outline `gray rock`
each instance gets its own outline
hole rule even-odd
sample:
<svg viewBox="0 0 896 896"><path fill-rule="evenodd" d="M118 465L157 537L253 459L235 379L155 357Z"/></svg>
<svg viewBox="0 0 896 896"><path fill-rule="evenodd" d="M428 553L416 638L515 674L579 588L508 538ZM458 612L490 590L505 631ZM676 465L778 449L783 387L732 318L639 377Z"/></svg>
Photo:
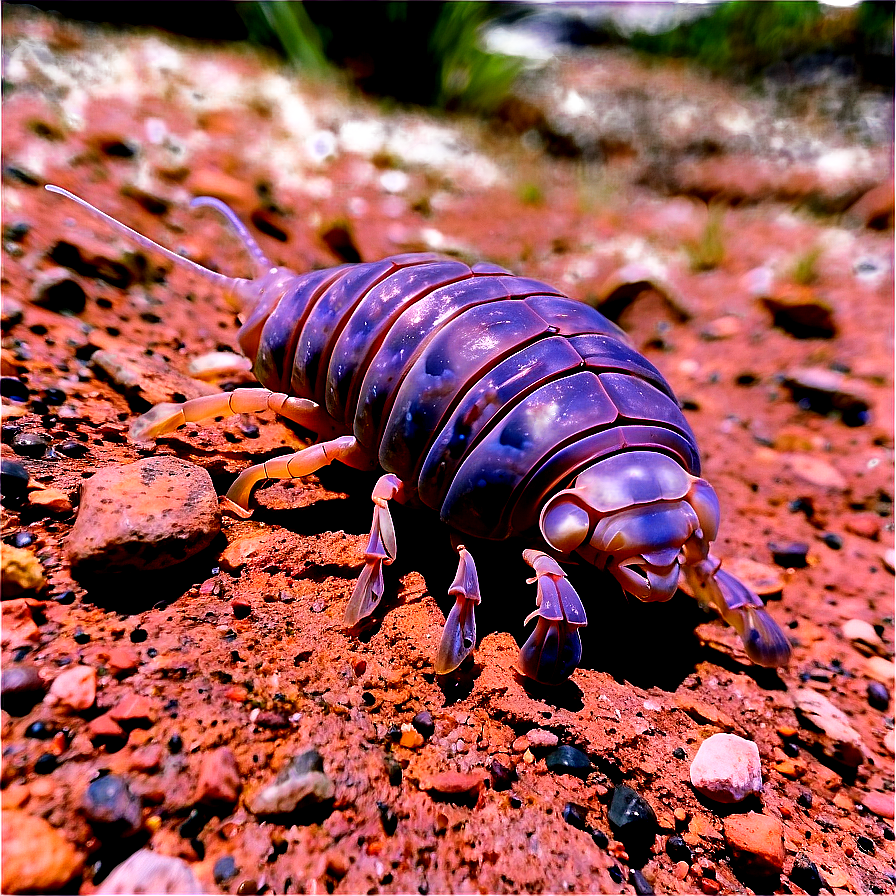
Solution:
<svg viewBox="0 0 896 896"><path fill-rule="evenodd" d="M119 776L110 774L93 781L86 790L82 803L82 812L97 831L105 836L113 835L126 837L135 834L142 826L142 815L140 798L132 793L126 780Z"/></svg>
<svg viewBox="0 0 896 896"><path fill-rule="evenodd" d="M85 484L77 519L66 544L74 575L79 576L130 569L143 570L161 569L181 562L207 547L220 530L221 522L217 496L209 473L196 465L174 457L151 457L133 464L104 468Z"/></svg>
<svg viewBox="0 0 896 896"><path fill-rule="evenodd" d="M849 766L859 766L865 757L867 751L858 732L853 728L845 714L821 694L807 688L801 688L794 693L794 705L798 716L802 724L815 738L818 744L826 755Z"/></svg>
<svg viewBox="0 0 896 896"><path fill-rule="evenodd" d="M162 896L170 894L201 894L205 892L188 864L181 859L158 854L146 849L141 849L112 871L110 875L95 892L101 894L155 894Z"/></svg>
<svg viewBox="0 0 896 896"><path fill-rule="evenodd" d="M249 809L256 815L267 816L289 815L297 812L321 810L331 803L335 792L333 782L323 771L323 759L316 750L310 750L291 760L277 775L272 782L253 795L248 802Z"/></svg>

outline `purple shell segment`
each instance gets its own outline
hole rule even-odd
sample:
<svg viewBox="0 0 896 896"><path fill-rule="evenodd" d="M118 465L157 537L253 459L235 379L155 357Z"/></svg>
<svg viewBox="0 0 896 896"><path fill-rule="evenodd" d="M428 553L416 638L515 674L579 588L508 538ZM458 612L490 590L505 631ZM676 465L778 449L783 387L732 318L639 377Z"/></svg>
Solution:
<svg viewBox="0 0 896 896"><path fill-rule="evenodd" d="M398 391L381 441L379 457L383 466L405 480L412 475L438 430L438 424L451 406L482 373L518 348L546 333L548 328L543 319L521 302L509 300L476 305L443 326L405 376Z"/></svg>
<svg viewBox="0 0 896 896"><path fill-rule="evenodd" d="M653 451L631 451L603 459L576 478L575 488L585 495L588 505L604 514L631 506L649 504L656 502L680 500L689 492L692 480L685 470L671 458Z"/></svg>
<svg viewBox="0 0 896 896"><path fill-rule="evenodd" d="M628 344L628 337L623 330L599 312L587 305L564 296L556 297L546 295L527 299L525 303L537 313L562 336L574 336L580 334L599 334L611 336L625 344Z"/></svg>
<svg viewBox="0 0 896 896"><path fill-rule="evenodd" d="M347 266L342 276L337 280L319 297L303 325L297 342L291 377L291 390L294 394L324 403L323 387L333 342L355 307L362 302L369 290L382 280L409 266L423 265L441 259L438 255L427 253L410 253L389 258L373 263Z"/></svg>
<svg viewBox="0 0 896 896"><path fill-rule="evenodd" d="M473 275L469 266L460 262L446 260L402 268L370 289L356 307L335 342L330 357L325 391L327 412L335 419L350 422L354 415L350 400L353 382L357 380L356 389L360 388L360 380L366 368L365 360L387 333L391 325L403 310L417 302L437 288L458 281L470 279Z"/></svg>
<svg viewBox="0 0 896 896"><path fill-rule="evenodd" d="M590 372L582 372L550 382L529 395L525 401L513 407L509 413L498 419L468 454L455 475L440 509L441 519L472 535L487 538L501 537L499 529L503 512L517 485L559 445L574 438L590 425L598 421L610 422L616 418L616 409L596 375Z"/></svg>
<svg viewBox="0 0 896 896"><path fill-rule="evenodd" d="M262 385L276 391L288 389L291 372L287 365L291 363L304 319L311 311L315 302L325 289L341 276L348 266L344 266L312 272L296 279L295 283L282 297L264 323L253 369L255 376Z"/></svg>
<svg viewBox="0 0 896 896"><path fill-rule="evenodd" d="M600 379L619 411L620 417L633 421L646 421L673 428L687 436L691 441L695 441L694 436L676 401L653 386L634 376L612 372L600 374Z"/></svg>
<svg viewBox="0 0 896 896"><path fill-rule="evenodd" d="M360 389L353 431L360 444L372 452L377 452L394 398L404 375L446 323L466 310L482 304L535 294L545 288L543 284L523 278L484 275L438 288L403 312L393 323L385 339L371 360Z"/></svg>
<svg viewBox="0 0 896 896"><path fill-rule="evenodd" d="M569 344L586 360L588 368L600 373L613 371L632 374L650 383L674 399L674 394L671 388L660 372L644 357L628 344L610 336L593 334L570 337Z"/></svg>
<svg viewBox="0 0 896 896"><path fill-rule="evenodd" d="M547 337L538 340L500 363L464 391L449 418L441 423L436 437L424 460L418 476L418 491L422 502L437 509L447 491L448 483L470 448L493 419L550 379L581 367L582 359L563 337Z"/></svg>

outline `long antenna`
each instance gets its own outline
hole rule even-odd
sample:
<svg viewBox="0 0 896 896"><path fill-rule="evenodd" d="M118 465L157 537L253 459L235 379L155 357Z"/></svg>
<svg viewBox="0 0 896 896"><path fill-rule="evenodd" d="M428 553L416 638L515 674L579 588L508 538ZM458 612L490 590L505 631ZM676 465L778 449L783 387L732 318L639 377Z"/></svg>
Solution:
<svg viewBox="0 0 896 896"><path fill-rule="evenodd" d="M190 203L190 208L205 207L211 207L221 213L234 230L255 263L257 275L262 275L268 272L273 266L244 224L230 207L219 199L207 196L201 196L193 199Z"/></svg>
<svg viewBox="0 0 896 896"><path fill-rule="evenodd" d="M225 290L237 290L240 286L253 282L243 278L232 278L211 270L170 250L124 224L69 191L55 185L47 184L44 189L70 199L103 221L113 229L123 234L136 243L167 258L176 264L192 271L209 282ZM254 253L250 245L250 252Z"/></svg>

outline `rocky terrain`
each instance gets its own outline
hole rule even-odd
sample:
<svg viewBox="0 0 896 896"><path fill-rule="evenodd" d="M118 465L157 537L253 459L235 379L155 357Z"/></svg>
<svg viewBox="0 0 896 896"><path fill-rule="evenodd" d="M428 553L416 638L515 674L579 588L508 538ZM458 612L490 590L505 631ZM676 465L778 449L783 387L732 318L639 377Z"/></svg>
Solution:
<svg viewBox="0 0 896 896"><path fill-rule="evenodd" d="M528 77L494 123L379 106L336 85L310 82L253 48L193 44L156 33L112 32L13 7L4 12L2 401L2 892L447 893L893 893L893 255L892 98L824 72L813 82L748 91L675 64L647 65L620 49L564 56ZM456 561L444 529L427 513L397 507L398 560L387 572L387 597L362 634L345 631L341 617L363 562L374 478L337 465L300 481L274 482L255 491L251 519L221 516L216 500L244 467L306 446L309 434L262 414L185 427L147 447L128 442L129 421L149 407L253 382L236 352L236 319L212 285L131 243L43 185L68 188L161 244L229 276L248 276L250 259L216 213L188 208L193 195L212 195L232 204L271 259L300 271L420 249L494 262L561 287L617 319L677 391L724 509L717 553L764 597L793 642L792 665L777 672L750 666L736 635L681 591L666 605L640 605L591 569L571 573L589 613L582 667L559 689L530 686L512 671L535 594L517 544L474 545L484 592L475 660L445 680L432 671Z"/></svg>

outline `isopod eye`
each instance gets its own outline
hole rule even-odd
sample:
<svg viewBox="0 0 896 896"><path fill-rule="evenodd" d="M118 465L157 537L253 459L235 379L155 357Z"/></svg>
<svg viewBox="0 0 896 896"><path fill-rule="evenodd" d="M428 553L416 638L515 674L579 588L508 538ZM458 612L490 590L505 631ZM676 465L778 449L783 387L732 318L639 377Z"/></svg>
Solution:
<svg viewBox="0 0 896 896"><path fill-rule="evenodd" d="M583 508L567 499L562 498L545 508L541 515L540 526L543 537L552 548L564 554L569 554L581 545L587 538L590 526L590 520L588 514Z"/></svg>

